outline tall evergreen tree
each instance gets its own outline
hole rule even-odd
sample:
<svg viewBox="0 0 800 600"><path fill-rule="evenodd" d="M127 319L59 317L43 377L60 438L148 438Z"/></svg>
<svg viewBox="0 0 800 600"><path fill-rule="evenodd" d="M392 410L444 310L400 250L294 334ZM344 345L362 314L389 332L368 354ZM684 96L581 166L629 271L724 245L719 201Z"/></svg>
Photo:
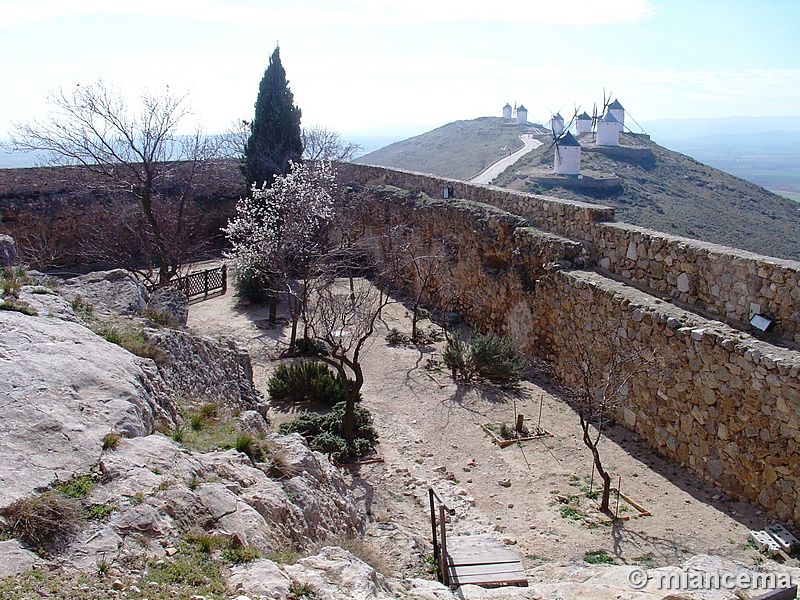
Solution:
<svg viewBox="0 0 800 600"><path fill-rule="evenodd" d="M254 183L259 188L265 183L270 188L276 175L286 175L290 170L290 161L298 161L301 157L303 150L300 122L301 110L296 106L280 59L279 48L276 46L260 84L258 96L255 105L255 116L250 125L250 135L245 145L242 170L247 180L248 186Z"/></svg>

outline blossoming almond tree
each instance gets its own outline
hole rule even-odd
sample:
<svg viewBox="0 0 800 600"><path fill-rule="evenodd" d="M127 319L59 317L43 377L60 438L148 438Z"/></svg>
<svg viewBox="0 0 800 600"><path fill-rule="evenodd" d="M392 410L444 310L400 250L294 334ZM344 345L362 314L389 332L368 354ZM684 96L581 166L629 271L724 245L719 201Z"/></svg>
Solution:
<svg viewBox="0 0 800 600"><path fill-rule="evenodd" d="M237 214L225 230L232 247L227 255L234 260L238 293L252 299L265 292L272 301L270 318L274 322L277 299L286 299L292 321L291 350L296 346L298 324L304 312L312 282L325 273L321 263L325 260L329 244L326 229L333 215L335 176L329 161L310 163L290 163L290 173L276 177L271 187L253 188L250 196L240 199L237 205Z"/></svg>

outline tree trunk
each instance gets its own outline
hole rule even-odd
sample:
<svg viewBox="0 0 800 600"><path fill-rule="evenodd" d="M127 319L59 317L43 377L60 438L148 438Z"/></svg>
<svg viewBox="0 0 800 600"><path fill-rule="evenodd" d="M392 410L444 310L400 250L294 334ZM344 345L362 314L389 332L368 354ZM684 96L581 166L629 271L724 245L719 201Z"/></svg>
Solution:
<svg viewBox="0 0 800 600"><path fill-rule="evenodd" d="M595 467L603 482L603 492L601 498L600 508L601 512L609 513L611 477L604 469L601 460L599 451L597 447L597 442L599 439L593 441L590 435L590 422L582 417L581 422L583 433L583 442L590 450L592 454Z"/></svg>
<svg viewBox="0 0 800 600"><path fill-rule="evenodd" d="M270 296L268 300L269 304L269 325L276 325L277 321L277 313L278 299L274 296Z"/></svg>

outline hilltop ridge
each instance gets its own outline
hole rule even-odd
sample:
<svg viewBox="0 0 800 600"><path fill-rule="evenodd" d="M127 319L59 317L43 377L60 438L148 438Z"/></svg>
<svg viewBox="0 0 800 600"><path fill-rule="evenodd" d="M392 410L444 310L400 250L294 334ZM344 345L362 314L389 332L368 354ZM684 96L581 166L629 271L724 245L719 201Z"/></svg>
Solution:
<svg viewBox="0 0 800 600"><path fill-rule="evenodd" d="M629 152L594 146L592 133L578 137L584 148L582 162L583 179L553 175L553 145L548 134L540 137L544 144L526 155L495 180L495 185L562 198L603 204L614 208L618 220L668 233L734 247L774 257L800 260L800 210L796 203L754 184L659 145L645 136L622 133L620 145L633 149ZM457 121L361 157L358 162L433 173L440 176L467 179L482 168L481 163L490 150L495 152L496 160L512 152L522 144L508 147L509 139L527 131L526 126L506 125L501 118L484 117L471 121Z"/></svg>

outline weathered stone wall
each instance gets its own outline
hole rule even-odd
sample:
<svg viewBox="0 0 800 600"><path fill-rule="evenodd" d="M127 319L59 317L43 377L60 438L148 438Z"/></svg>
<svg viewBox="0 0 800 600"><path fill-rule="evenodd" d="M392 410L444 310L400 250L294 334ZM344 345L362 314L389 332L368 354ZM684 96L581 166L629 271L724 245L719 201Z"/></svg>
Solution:
<svg viewBox="0 0 800 600"><path fill-rule="evenodd" d="M563 200L382 167L354 164L341 164L339 181L345 183L393 185L408 190L419 190L440 199L444 187L453 188L455 196L493 205L528 219L530 223L543 230L586 242L594 249L598 263L610 272L667 297L689 304L734 326L741 326L749 321L751 304L758 305L758 311L775 319L774 332L788 340L800 342L800 262L767 257L732 248L671 235L614 221L614 209L592 204Z"/></svg>
<svg viewBox="0 0 800 600"><path fill-rule="evenodd" d="M569 358L578 343L599 356L636 349L653 351L660 359L659 369L632 379L617 418L660 451L733 496L759 504L785 521L800 521L800 353L760 341L725 324L689 312L599 272L573 269L586 263L585 247L573 241L532 227L514 215L473 202L461 200L435 201L419 194L384 189L360 191L370 201L364 213L374 232L385 227L388 220L404 223L432 244L446 242L456 247L446 272L449 288L430 288L455 305L475 328L507 333L526 354L552 360L557 374L569 383L577 378Z"/></svg>
<svg viewBox="0 0 800 600"><path fill-rule="evenodd" d="M68 266L85 262L92 249L109 242L99 242L103 238L112 238L123 247L129 238L129 247L136 247L135 232L147 230L134 199L114 197L90 190L102 189L96 175L81 167L50 167L45 168L0 169L0 234L7 234L15 239L19 255L17 260L41 268ZM195 193L185 212L185 220L192 222L192 240L209 240L211 247L223 241L220 229L235 212L236 201L241 193L241 179L234 161L221 161L213 164L198 178L194 187ZM129 231L119 225L124 215L128 215Z"/></svg>
<svg viewBox="0 0 800 600"><path fill-rule="evenodd" d="M800 353L772 346L719 322L700 317L594 272L557 272L539 280L536 296L530 299L531 311L542 317L530 331L533 338L545 341L557 371L569 381L578 376L569 360L570 348L579 343L599 354L645 348L653 351L660 359L658 368L635 377L628 385L629 391L617 419L636 432L661 452L738 498L758 503L785 521L800 521Z"/></svg>

